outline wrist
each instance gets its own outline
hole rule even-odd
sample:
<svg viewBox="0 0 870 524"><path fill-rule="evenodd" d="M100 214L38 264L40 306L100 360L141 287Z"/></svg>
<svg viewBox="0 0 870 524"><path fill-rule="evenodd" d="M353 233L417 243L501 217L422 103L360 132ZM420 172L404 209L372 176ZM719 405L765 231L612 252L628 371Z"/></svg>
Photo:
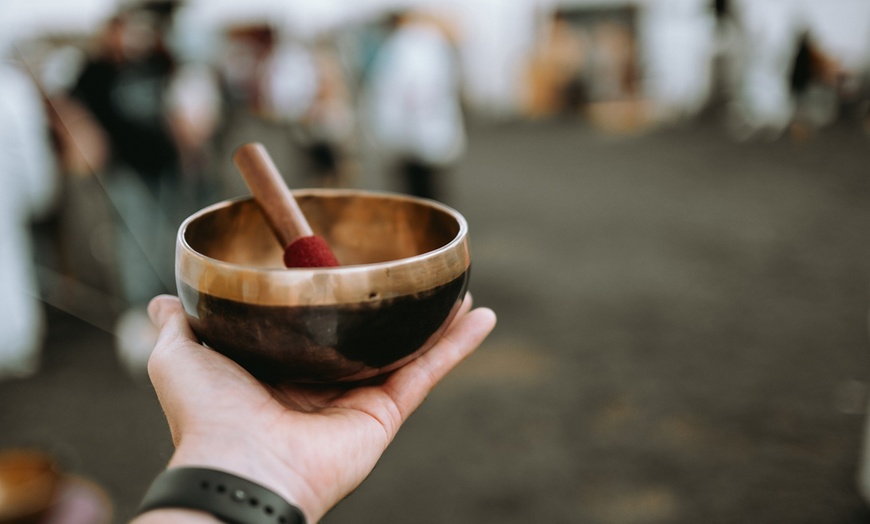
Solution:
<svg viewBox="0 0 870 524"><path fill-rule="evenodd" d="M306 524L306 518L299 508L288 502L271 490L258 483L231 473L211 468L193 467L168 468L158 476L147 491L140 506L140 513L167 510L195 510L214 517L220 521L238 524ZM194 524L192 517L172 512L171 517L185 523ZM169 514L160 517L171 518ZM202 524L206 520L197 520Z"/></svg>
<svg viewBox="0 0 870 524"><path fill-rule="evenodd" d="M244 440L234 444L232 438L226 438L223 434L220 439L188 436L180 441L168 464L167 469L186 467L208 468L226 472L254 482L272 491L286 501L296 507L305 515L307 522L314 523L326 512L318 509L316 499L307 484L282 462L269 456L264 447Z"/></svg>

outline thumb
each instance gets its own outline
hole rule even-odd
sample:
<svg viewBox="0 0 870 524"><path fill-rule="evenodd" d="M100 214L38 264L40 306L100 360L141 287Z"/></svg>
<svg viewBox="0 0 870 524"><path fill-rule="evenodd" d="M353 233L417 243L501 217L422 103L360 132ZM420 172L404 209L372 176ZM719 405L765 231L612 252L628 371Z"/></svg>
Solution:
<svg viewBox="0 0 870 524"><path fill-rule="evenodd" d="M177 314L179 309L181 309L181 305L177 298L167 295L160 295L151 300L148 307L148 313L152 321L158 328L162 330L173 314Z"/></svg>
<svg viewBox="0 0 870 524"><path fill-rule="evenodd" d="M161 295L153 298L148 307L148 312L151 319L161 332L158 338L158 347L168 343L182 340L189 341L197 340L188 322L185 311L179 299L170 295Z"/></svg>

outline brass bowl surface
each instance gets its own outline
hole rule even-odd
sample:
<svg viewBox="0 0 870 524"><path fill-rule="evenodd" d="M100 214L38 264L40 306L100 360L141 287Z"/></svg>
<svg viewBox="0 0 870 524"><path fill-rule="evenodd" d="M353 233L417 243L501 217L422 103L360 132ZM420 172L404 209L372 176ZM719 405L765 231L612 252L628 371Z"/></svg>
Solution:
<svg viewBox="0 0 870 524"><path fill-rule="evenodd" d="M466 291L470 264L466 222L458 212L440 203L396 194L327 189L293 191L315 234L327 240L343 266L335 268L283 268L283 247L279 245L255 201L249 198L225 201L206 208L189 217L179 228L175 266L178 292L194 332L208 346L232 358L259 378L269 381L334 382L366 379L395 369L431 348L458 309Z"/></svg>

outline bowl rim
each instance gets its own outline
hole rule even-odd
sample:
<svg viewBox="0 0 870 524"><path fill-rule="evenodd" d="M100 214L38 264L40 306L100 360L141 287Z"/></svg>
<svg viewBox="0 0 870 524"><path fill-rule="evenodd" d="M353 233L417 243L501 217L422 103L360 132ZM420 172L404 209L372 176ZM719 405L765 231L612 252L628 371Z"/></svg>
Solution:
<svg viewBox="0 0 870 524"><path fill-rule="evenodd" d="M186 240L185 233L191 223L207 214L243 201L251 201L255 198L250 195L243 195L216 202L203 208L187 217L180 225L176 235L177 243L185 248L186 256L190 256L230 271L250 271L263 274L292 272L296 274L308 273L321 274L339 274L390 268L410 264L418 263L437 256L442 253L455 249L457 245L465 241L468 235L468 224L463 215L455 209L436 200L418 197L397 192L357 189L306 188L306 189L291 189L294 196L326 195L335 197L361 195L368 197L385 197L395 200L404 200L421 203L444 212L455 219L459 227L458 231L450 241L436 249L409 257L386 261L364 264L343 265L335 267L312 267L299 268L277 267L259 267L229 262L208 256L194 249Z"/></svg>

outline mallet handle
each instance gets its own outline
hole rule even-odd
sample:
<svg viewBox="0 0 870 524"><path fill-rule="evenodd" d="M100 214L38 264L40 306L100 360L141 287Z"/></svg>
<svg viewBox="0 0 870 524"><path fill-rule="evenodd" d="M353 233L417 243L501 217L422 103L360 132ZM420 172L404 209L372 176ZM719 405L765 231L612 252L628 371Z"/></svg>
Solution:
<svg viewBox="0 0 870 524"><path fill-rule="evenodd" d="M259 143L249 143L241 146L234 152L233 159L246 184L261 207L270 225L284 248L300 238L312 236L313 232L293 196L264 146Z"/></svg>

